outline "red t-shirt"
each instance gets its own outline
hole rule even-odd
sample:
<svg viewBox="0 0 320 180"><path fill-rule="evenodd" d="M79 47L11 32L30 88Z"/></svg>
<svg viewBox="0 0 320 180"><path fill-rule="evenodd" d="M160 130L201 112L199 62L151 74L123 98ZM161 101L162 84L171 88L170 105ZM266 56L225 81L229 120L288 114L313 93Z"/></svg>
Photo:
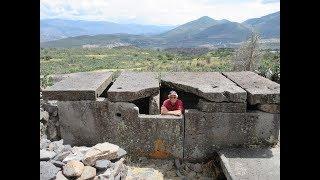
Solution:
<svg viewBox="0 0 320 180"><path fill-rule="evenodd" d="M177 100L175 104L172 104L170 100L168 99L163 102L163 106L165 106L169 111L180 110L181 110L182 113L184 109L182 101L178 99Z"/></svg>

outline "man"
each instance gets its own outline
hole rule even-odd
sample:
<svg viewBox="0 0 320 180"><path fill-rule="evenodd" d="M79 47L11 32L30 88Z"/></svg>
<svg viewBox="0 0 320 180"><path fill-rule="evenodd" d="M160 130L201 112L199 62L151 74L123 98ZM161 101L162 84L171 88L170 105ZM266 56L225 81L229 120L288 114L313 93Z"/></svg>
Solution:
<svg viewBox="0 0 320 180"><path fill-rule="evenodd" d="M168 96L169 99L165 100L161 108L161 114L164 115L174 115L178 116L182 115L182 114L184 110L183 103L178 97L177 93L174 91L170 91L170 92Z"/></svg>

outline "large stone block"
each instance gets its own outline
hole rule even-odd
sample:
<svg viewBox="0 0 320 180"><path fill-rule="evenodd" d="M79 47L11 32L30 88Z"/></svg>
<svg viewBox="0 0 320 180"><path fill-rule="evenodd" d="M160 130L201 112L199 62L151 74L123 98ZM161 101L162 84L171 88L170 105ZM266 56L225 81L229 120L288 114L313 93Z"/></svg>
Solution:
<svg viewBox="0 0 320 180"><path fill-rule="evenodd" d="M166 73L161 79L161 84L179 90L192 93L198 96L206 99L210 101L219 102L245 102L247 97L246 91L241 88L218 72L175 72L173 73Z"/></svg>
<svg viewBox="0 0 320 180"><path fill-rule="evenodd" d="M42 95L44 100L50 100L69 101L92 100L94 100L102 94L102 93L112 81L112 72L83 72L70 76L69 76L59 81L52 86L49 87L42 91Z"/></svg>
<svg viewBox="0 0 320 180"><path fill-rule="evenodd" d="M64 139L64 143L79 146L92 146L98 143L109 142L118 145L132 155L141 155L157 157L177 157L182 158L183 130L183 117L155 115L139 115L139 109L132 103L119 102L113 103L104 98L99 98L95 101L70 101L58 102L59 115L61 127L60 128L62 138Z"/></svg>
<svg viewBox="0 0 320 180"><path fill-rule="evenodd" d="M244 71L240 72L223 72L223 76L224 75L242 88L247 91L248 95L248 100L249 104L253 105L258 104L279 104L280 102L280 84L279 84L261 76L253 72L249 71Z"/></svg>
<svg viewBox="0 0 320 180"><path fill-rule="evenodd" d="M280 126L280 118L279 114L272 114L259 111L256 111L244 113L207 113L196 110L187 110L185 113L185 158L189 160L201 160L211 156L217 149L228 147L232 147L256 145L265 146L271 146L277 144Z"/></svg>
<svg viewBox="0 0 320 180"><path fill-rule="evenodd" d="M136 132L136 136L139 136L139 143L137 143L137 147L135 154L139 154L140 150L142 153L142 155L149 156L153 158L172 158L170 157L183 158L183 147L184 127L184 123L183 116L161 115L139 115L139 131Z"/></svg>
<svg viewBox="0 0 320 180"><path fill-rule="evenodd" d="M123 131L123 126L133 126L133 120L132 119L136 120L138 116L138 108L134 104L128 103L110 103L107 99L103 98L99 98L95 101L62 101L58 102L59 118L61 135L67 145L68 144L80 146L84 145L87 146L92 146L98 143L107 142L114 143L119 145L118 142L122 141L121 138L125 139L128 132Z"/></svg>
<svg viewBox="0 0 320 180"><path fill-rule="evenodd" d="M278 147L276 148L239 148L223 149L219 151L219 155L222 168L227 180L240 180L244 179L249 180L255 180L259 179L274 180L280 179L280 148Z"/></svg>
<svg viewBox="0 0 320 180"><path fill-rule="evenodd" d="M159 85L159 81L156 73L150 72L123 72L116 80L112 86L110 88L107 93L108 97L109 100L115 102L131 102L135 100L151 96L158 93L160 89Z"/></svg>
<svg viewBox="0 0 320 180"><path fill-rule="evenodd" d="M218 112L233 113L246 112L246 103L227 102L212 102L201 99L199 99L199 101L197 105L197 107L200 111L207 112Z"/></svg>

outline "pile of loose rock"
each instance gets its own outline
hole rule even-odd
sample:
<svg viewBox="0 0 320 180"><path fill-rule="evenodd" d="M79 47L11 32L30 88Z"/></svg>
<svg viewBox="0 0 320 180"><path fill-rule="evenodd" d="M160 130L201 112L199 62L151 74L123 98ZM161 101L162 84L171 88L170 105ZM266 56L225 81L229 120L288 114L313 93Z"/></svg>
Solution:
<svg viewBox="0 0 320 180"><path fill-rule="evenodd" d="M46 138L53 141L61 139L59 125L60 127L59 120L57 104L57 101L46 101L42 99L42 93L40 90L40 138ZM40 89L41 91L41 86Z"/></svg>
<svg viewBox="0 0 320 180"><path fill-rule="evenodd" d="M55 179L59 180L66 179L76 179L80 180L91 179L124 179L127 175L128 167L124 164L124 160L123 156L126 155L126 151L122 149L118 146L107 142L97 144L93 147L77 146L72 147L69 145L63 145L63 140L51 142L44 138L40 140L40 177L42 180L49 179Z"/></svg>

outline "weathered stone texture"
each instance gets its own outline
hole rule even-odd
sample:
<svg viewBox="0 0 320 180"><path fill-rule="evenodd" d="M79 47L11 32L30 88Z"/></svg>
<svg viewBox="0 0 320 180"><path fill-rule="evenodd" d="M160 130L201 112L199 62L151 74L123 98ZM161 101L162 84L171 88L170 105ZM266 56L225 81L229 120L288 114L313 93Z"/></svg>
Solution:
<svg viewBox="0 0 320 180"><path fill-rule="evenodd" d="M178 117L174 116L148 115L138 115L138 109L134 104L130 103L119 102L113 103L104 98L100 98L96 101L70 101L58 102L58 106L61 126L61 135L66 144L77 145L84 145L88 146L103 142L108 142L116 144L127 151L134 154L141 154L148 155L155 152L156 149L164 150L162 155L182 157L183 120L182 116ZM152 155L157 155L157 153Z"/></svg>
<svg viewBox="0 0 320 180"><path fill-rule="evenodd" d="M224 149L219 151L221 165L224 173L227 179L228 180L240 180L244 179L248 180L265 179L275 180L280 179L280 148L249 148L251 149L245 148L233 148L231 149Z"/></svg>
<svg viewBox="0 0 320 180"><path fill-rule="evenodd" d="M212 102L201 99L199 99L199 101L197 105L197 107L200 111L207 112L220 112L233 113L246 112L246 103L227 102Z"/></svg>
<svg viewBox="0 0 320 180"><path fill-rule="evenodd" d="M123 72L116 80L112 86L110 88L107 93L108 97L109 100L115 102L131 102L135 100L147 97L149 97L158 93L160 88L159 85L159 81L157 78L157 74L153 72Z"/></svg>
<svg viewBox="0 0 320 180"><path fill-rule="evenodd" d="M210 101L219 102L245 102L247 97L246 92L241 88L218 72L176 72L172 73L168 73L164 75L161 79L161 84L163 84L174 89L180 90L192 93L198 96L206 99Z"/></svg>
<svg viewBox="0 0 320 180"><path fill-rule="evenodd" d="M150 97L149 108L149 114L151 115L155 115L160 114L160 93L157 94Z"/></svg>
<svg viewBox="0 0 320 180"><path fill-rule="evenodd" d="M249 104L253 105L258 104L279 104L280 102L280 84L279 84L261 76L253 72L249 71L244 71L240 72L223 72L223 76L224 75L242 88L247 91L248 95L248 100Z"/></svg>
<svg viewBox="0 0 320 180"><path fill-rule="evenodd" d="M244 113L206 113L196 110L187 110L185 114L185 158L192 160L200 160L209 157L216 150L221 148L230 147L245 146L256 145L269 146L273 145L277 142L278 138L280 122L280 118L279 114L272 114L259 111Z"/></svg>
<svg viewBox="0 0 320 180"><path fill-rule="evenodd" d="M257 107L259 110L270 113L280 113L280 104L258 104Z"/></svg>
<svg viewBox="0 0 320 180"><path fill-rule="evenodd" d="M42 95L44 100L52 100L67 101L90 100L95 100L106 88L110 84L112 80L112 72L84 72L80 73L75 74L77 75L70 76L59 81L52 86L47 88L43 90Z"/></svg>

